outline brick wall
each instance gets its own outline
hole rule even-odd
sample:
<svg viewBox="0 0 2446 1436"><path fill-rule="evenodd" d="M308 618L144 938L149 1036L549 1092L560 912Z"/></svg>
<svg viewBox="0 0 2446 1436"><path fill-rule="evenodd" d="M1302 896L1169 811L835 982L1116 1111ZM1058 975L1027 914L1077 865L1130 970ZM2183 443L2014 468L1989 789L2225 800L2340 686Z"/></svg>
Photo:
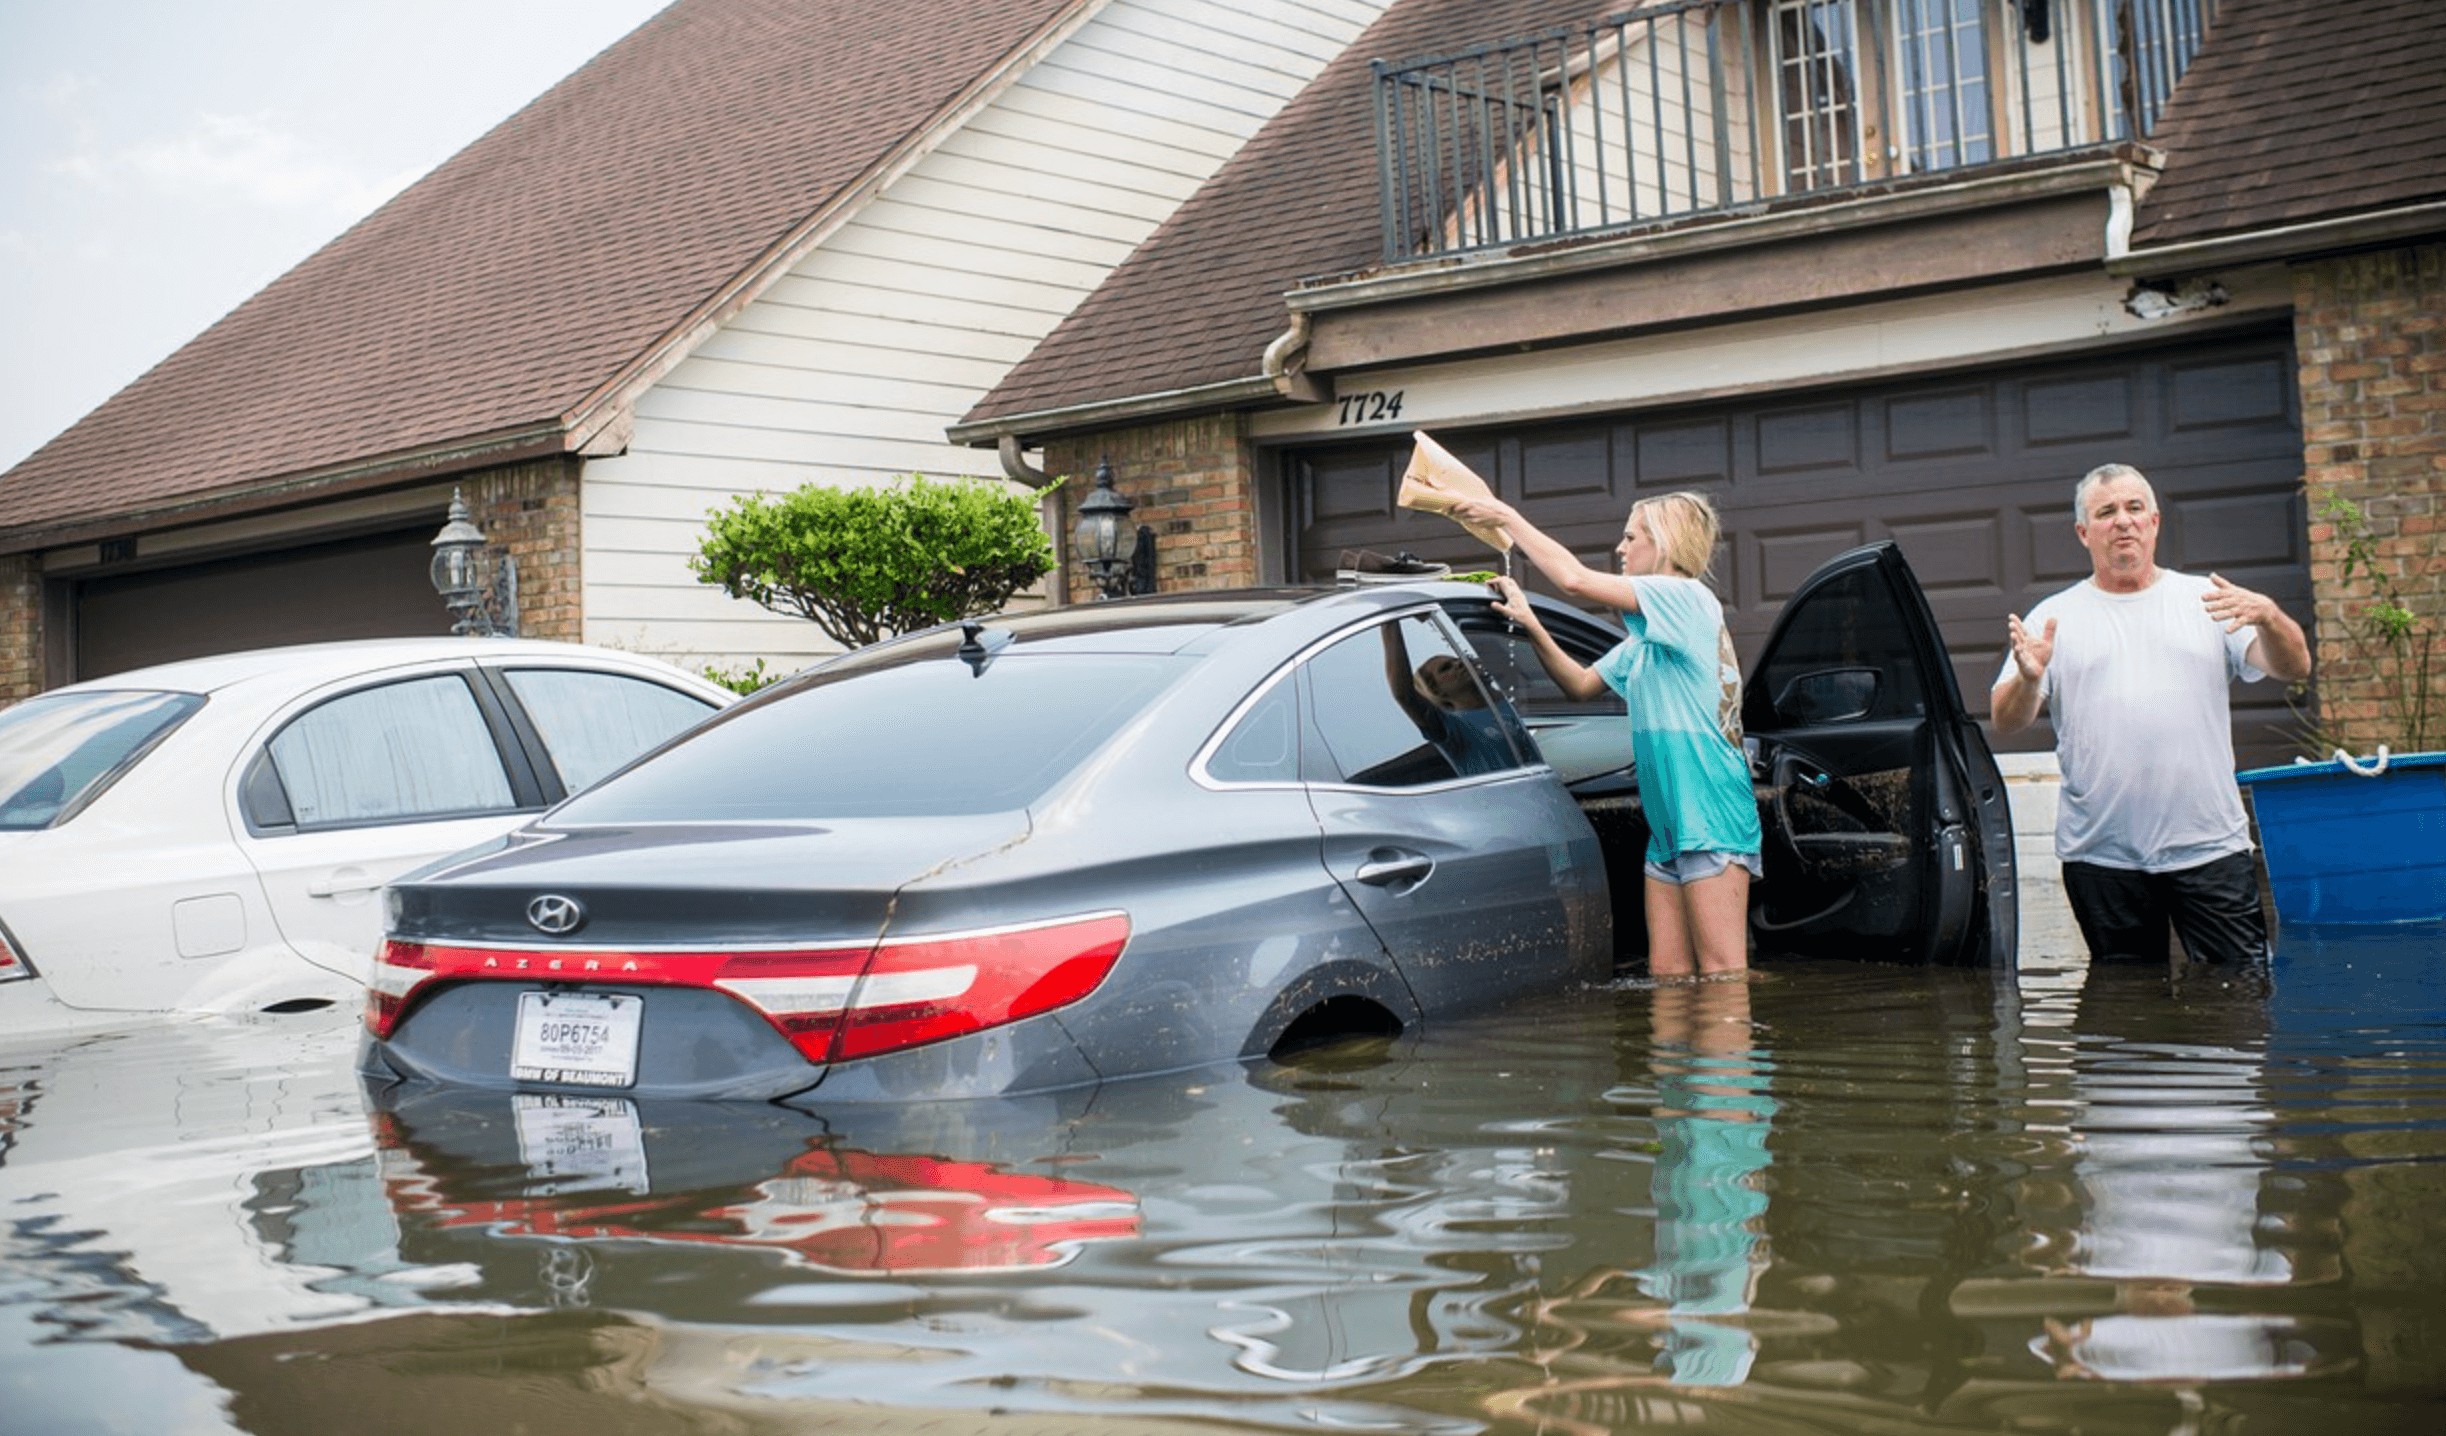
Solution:
<svg viewBox="0 0 2446 1436"><path fill-rule="evenodd" d="M469 507L472 521L484 532L493 547L516 556L518 567L519 633L524 637L580 642L583 635L579 486L581 459L556 457L474 474L457 484Z"/></svg>
<svg viewBox="0 0 2446 1436"><path fill-rule="evenodd" d="M0 707L33 694L42 687L41 577L33 556L29 554L0 555Z"/></svg>
<svg viewBox="0 0 2446 1436"><path fill-rule="evenodd" d="M1259 555L1253 458L1240 415L1209 416L1053 443L1045 449L1044 470L1071 479L1060 494L1063 531L1075 524L1077 502L1092 490L1098 462L1110 462L1117 490L1135 504L1132 521L1155 529L1159 592L1244 587L1258 582ZM1085 601L1095 596L1073 558L1064 576L1071 601Z"/></svg>
<svg viewBox="0 0 2446 1436"><path fill-rule="evenodd" d="M2363 510L2378 566L2437 641L2437 665L2446 669L2446 429L2446 245L2427 245L2305 263L2295 271L2295 314L2317 625L2321 718L2340 738L2361 752L2384 740L2401 751L2404 739L2390 730L2390 699L2401 700L2402 676L2374 667L2349 640L2356 616L2366 610L2374 590L2366 575L2343 581L2344 540L2319 511L2329 495L2341 495ZM2433 711L2446 714L2446 670L2429 675Z"/></svg>

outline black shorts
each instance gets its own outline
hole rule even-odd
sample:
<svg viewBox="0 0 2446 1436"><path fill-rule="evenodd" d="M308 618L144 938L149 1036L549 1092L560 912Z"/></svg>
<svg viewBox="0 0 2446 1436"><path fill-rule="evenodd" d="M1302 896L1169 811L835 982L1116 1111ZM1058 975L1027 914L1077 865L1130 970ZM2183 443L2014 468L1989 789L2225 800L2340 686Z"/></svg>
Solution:
<svg viewBox="0 0 2446 1436"><path fill-rule="evenodd" d="M2269 950L2255 855L2246 850L2188 869L2153 873L2068 861L2063 864L2063 879L2070 904L2093 958L2165 960L2170 954L2169 931L2180 936L2187 955L2193 962L2241 964L2264 960Z"/></svg>

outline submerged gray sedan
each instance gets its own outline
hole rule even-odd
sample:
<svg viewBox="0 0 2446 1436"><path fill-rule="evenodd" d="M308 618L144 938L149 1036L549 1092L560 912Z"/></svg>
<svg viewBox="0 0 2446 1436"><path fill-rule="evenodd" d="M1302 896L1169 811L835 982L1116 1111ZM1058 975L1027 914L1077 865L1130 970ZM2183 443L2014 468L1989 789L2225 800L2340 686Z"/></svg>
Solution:
<svg viewBox="0 0 2446 1436"><path fill-rule="evenodd" d="M1270 1055L1350 1034L1389 1033L1519 996L1608 980L1638 923L1638 852L1646 837L1620 708L1563 700L1478 585L1409 584L1179 595L1084 606L928 631L844 655L768 690L518 831L394 883L367 1007L368 1078L526 1091L836 1103L1015 1094ZM2010 960L2013 893L2002 787L1899 552L1880 544L1833 561L1784 611L1747 711L1772 836L1758 913L1762 947L1944 963ZM1549 629L1593 658L1620 634L1553 604Z"/></svg>

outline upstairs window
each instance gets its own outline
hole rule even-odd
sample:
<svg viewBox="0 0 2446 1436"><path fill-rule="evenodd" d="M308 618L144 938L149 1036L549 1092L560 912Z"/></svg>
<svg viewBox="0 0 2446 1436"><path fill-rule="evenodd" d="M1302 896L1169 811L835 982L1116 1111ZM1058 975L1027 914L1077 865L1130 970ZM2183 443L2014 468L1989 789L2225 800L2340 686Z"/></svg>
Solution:
<svg viewBox="0 0 2446 1436"><path fill-rule="evenodd" d="M1777 81L1784 186L1792 192L1846 185L1891 175L1951 169L1998 159L1999 121L1990 28L1992 6L1983 0L1891 0L1865 9L1861 0L1774 0L1770 61Z"/></svg>

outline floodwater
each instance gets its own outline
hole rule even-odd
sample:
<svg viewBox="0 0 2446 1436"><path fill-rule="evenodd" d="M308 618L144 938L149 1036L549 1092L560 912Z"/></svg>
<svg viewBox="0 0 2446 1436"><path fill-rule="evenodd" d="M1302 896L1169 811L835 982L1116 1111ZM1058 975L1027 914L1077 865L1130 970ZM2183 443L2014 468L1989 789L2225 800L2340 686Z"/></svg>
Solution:
<svg viewBox="0 0 2446 1436"><path fill-rule="evenodd" d="M2322 940L2287 933L2269 983L2173 983L2163 971L2040 965L2001 975L1829 964L1774 969L1751 983L1584 991L1306 1064L1142 1081L1032 1102L932 1104L819 1118L781 1110L367 1095L351 1076L355 1031L332 1014L178 1025L0 1050L0 1433L180 1433L1379 1432L2083 1433L2436 1432L2446 1414L2446 928Z"/></svg>

